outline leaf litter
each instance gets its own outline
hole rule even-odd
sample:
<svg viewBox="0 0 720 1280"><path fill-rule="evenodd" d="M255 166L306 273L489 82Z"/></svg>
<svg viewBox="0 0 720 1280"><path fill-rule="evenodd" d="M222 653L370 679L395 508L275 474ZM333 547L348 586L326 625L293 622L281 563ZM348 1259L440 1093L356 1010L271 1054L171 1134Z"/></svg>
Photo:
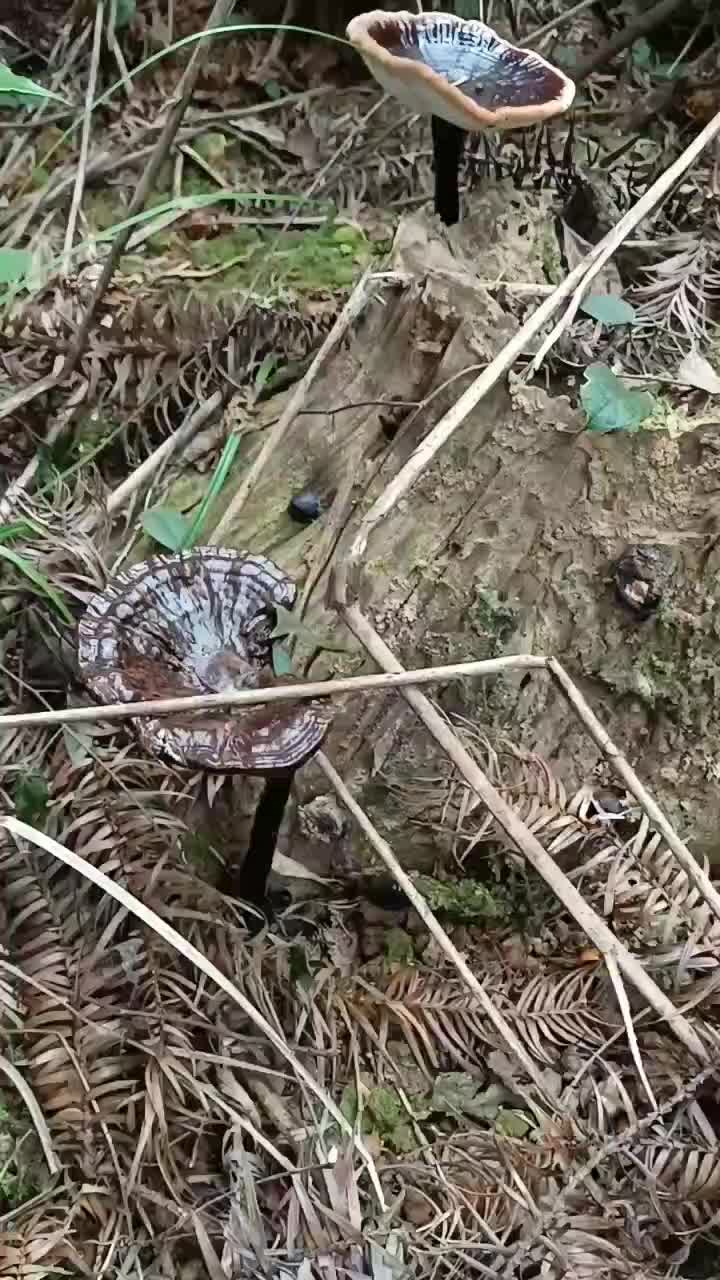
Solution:
<svg viewBox="0 0 720 1280"><path fill-rule="evenodd" d="M4 734L0 782L5 806L119 881L213 959L292 1044L368 1139L389 1209L382 1213L354 1149L306 1094L275 1049L171 947L49 856L3 837L0 847L0 994L4 1047L32 1088L63 1171L49 1174L18 1100L3 1089L14 1117L0 1155L0 1258L8 1276L160 1274L279 1277L445 1275L517 1261L517 1274L681 1280L713 1244L718 1185L715 1084L638 1009L637 1034L658 1107L648 1115L607 978L569 917L547 900L487 814L437 760L433 780L389 778L408 824L429 825L463 862L492 861L495 879L427 877L426 892L466 953L561 1098L555 1115L541 1111L451 965L407 909L381 908L374 938L362 881L333 891L294 857L282 855L277 870L308 890L265 935L250 943L235 905L222 897L190 858L198 778L143 757L125 734L85 728ZM182 173L185 195L209 197L202 208L172 206L169 171L154 215L114 278L82 360L66 385L10 421L17 446L7 471L18 476L48 424L64 428L43 455L39 491L3 567L2 686L7 711L83 697L66 664L73 648L68 618L99 587L120 547L87 513L228 377L252 398L267 393L270 369L302 367L342 305L349 282L391 239L395 211L429 187L428 141L418 131L387 143L396 121L380 112L318 189L347 220L273 243L273 231L247 237L245 202L215 205L187 153ZM566 864L587 898L643 954L715 1050L718 927L645 819L615 831L591 784L570 795L547 761L509 745L490 747L473 730L470 743L520 816ZM624 384L623 375L667 376L711 396L718 392L712 352L720 261L712 212L701 228L674 228L669 210L617 279L608 274L558 355L588 370L579 396L593 431L698 422L685 405ZM0 370L5 397L54 372L73 339L97 280L104 231L120 224L152 123L177 89L181 66L173 59L139 80L131 116L113 104L87 171L118 185L109 224L91 226L75 267L62 278L45 254L43 277L7 300ZM238 93L256 107L255 57L244 47L214 53L187 118L191 145L223 181L237 145L258 221L276 218L275 187L304 189L330 151L345 144L367 104L343 92L272 117L238 117ZM27 149L5 153L7 202L0 213L3 231L46 217L52 242L78 154L41 122ZM162 478L149 507L132 518L163 545L185 542L197 513L162 505L168 487ZM129 58L158 37L159 11L143 1L115 8L115 29ZM554 163L543 157L530 167L512 138L493 142L476 167L555 182ZM73 55L68 32L59 54L61 102L81 103L88 54ZM659 158L638 144L629 162L613 168L618 211ZM301 61L288 60L286 84L267 79L265 102L306 87ZM632 75L665 76L670 65L650 47L637 46ZM26 250L3 249L2 282L29 281ZM241 132L203 157L202 144L225 111ZM177 14L177 36L201 29L209 7L196 1ZM276 635L318 644L315 629L280 615ZM234 297L265 258L271 269L248 305ZM592 1179L572 1176L606 1147ZM217 270L218 293L203 293L200 276ZM0 93L28 89L5 70ZM686 193L686 222L692 222L695 191ZM216 464L227 440L210 440Z"/></svg>

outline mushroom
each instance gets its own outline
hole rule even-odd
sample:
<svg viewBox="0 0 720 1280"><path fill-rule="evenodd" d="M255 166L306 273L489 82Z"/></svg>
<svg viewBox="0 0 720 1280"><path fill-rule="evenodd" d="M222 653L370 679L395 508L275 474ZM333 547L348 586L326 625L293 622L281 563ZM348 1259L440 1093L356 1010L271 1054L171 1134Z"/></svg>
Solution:
<svg viewBox="0 0 720 1280"><path fill-rule="evenodd" d="M459 220L458 174L466 132L477 132L489 128L511 129L541 122L568 109L574 99L575 83L537 53L510 45L484 23L443 13L387 12L377 9L352 19L345 33L383 89L413 111L431 115L435 179L435 210L445 224L452 225Z"/></svg>
<svg viewBox="0 0 720 1280"><path fill-rule="evenodd" d="M191 551L150 559L117 576L102 592L92 596L78 629L78 659L81 678L101 702L126 702L255 688L273 683L272 640L276 607L292 608L296 594L295 584L268 558L212 547L198 547ZM241 773L266 777L244 862L226 871L225 888L256 907L263 907L279 829L297 769L318 751L331 725L332 709L326 701L308 700L301 702L174 714L166 717L138 717L132 725L144 749L181 765L219 773Z"/></svg>

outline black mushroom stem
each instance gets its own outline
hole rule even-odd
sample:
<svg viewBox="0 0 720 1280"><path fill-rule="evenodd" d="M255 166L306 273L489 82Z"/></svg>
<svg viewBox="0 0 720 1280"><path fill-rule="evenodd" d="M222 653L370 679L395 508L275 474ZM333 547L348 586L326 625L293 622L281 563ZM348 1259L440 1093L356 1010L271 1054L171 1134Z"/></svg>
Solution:
<svg viewBox="0 0 720 1280"><path fill-rule="evenodd" d="M431 118L435 180L435 211L446 226L455 225L459 220L460 213L459 190L459 172L465 145L465 132L457 126L433 114Z"/></svg>
<svg viewBox="0 0 720 1280"><path fill-rule="evenodd" d="M244 860L239 864L234 863L227 866L222 889L228 895L246 902L260 910L265 910L267 905L267 882L271 870L279 832L290 795L295 774L294 770L281 774L274 774L267 778L255 815L247 851Z"/></svg>

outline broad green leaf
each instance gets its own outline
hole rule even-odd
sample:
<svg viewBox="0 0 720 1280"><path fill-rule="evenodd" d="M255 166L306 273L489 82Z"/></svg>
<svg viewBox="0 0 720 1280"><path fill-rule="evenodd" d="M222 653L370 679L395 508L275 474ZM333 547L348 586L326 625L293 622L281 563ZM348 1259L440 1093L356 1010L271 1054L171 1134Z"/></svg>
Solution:
<svg viewBox="0 0 720 1280"><path fill-rule="evenodd" d="M14 283L23 279L32 266L32 254L28 251L9 248L2 248L0 252L0 284Z"/></svg>
<svg viewBox="0 0 720 1280"><path fill-rule="evenodd" d="M275 605L276 624L271 634L271 640L280 639L287 636L292 636L314 648L321 648L330 652L347 652L346 647L336 643L329 637L324 636L304 624L300 618L281 605Z"/></svg>
<svg viewBox="0 0 720 1280"><path fill-rule="evenodd" d="M115 15L115 30L120 30L126 28L134 18L137 10L137 5L136 0L116 0Z"/></svg>
<svg viewBox="0 0 720 1280"><path fill-rule="evenodd" d="M481 1087L481 1081L465 1072L449 1072L440 1074L435 1078L430 1105L430 1109L456 1118L465 1115L490 1122L494 1122L503 1102L511 1101L511 1096L505 1088L498 1084L491 1084L485 1091Z"/></svg>
<svg viewBox="0 0 720 1280"><path fill-rule="evenodd" d="M87 732L87 726L82 725L73 727L66 724L63 728L63 736L65 747L72 765L76 767L81 767L87 762L91 755L92 747L92 734Z"/></svg>
<svg viewBox="0 0 720 1280"><path fill-rule="evenodd" d="M646 38L642 37L635 41L632 50L632 60L634 65L645 71L653 78L661 80L670 80L679 79L687 73L687 64L683 62L662 62L654 48Z"/></svg>
<svg viewBox="0 0 720 1280"><path fill-rule="evenodd" d="M277 368L278 362L278 356L274 353L268 353L264 358L259 367L256 373L254 383L254 391L256 396L260 394Z"/></svg>
<svg viewBox="0 0 720 1280"><path fill-rule="evenodd" d="M495 1131L507 1137L521 1138L526 1136L534 1126L532 1120L521 1111L501 1109L498 1114L495 1124Z"/></svg>
<svg viewBox="0 0 720 1280"><path fill-rule="evenodd" d="M183 514L170 508L157 507L144 512L142 519L142 527L147 534L162 546L172 551L180 550L186 543L190 530L190 523Z"/></svg>
<svg viewBox="0 0 720 1280"><path fill-rule="evenodd" d="M291 658L286 646L279 640L272 644L272 659L274 675L278 677L286 676L292 674L293 670Z"/></svg>
<svg viewBox="0 0 720 1280"><path fill-rule="evenodd" d="M19 76L14 73L6 66L0 64L0 106L13 105L17 102L26 103L33 100L53 99L62 101L56 94L52 93L24 76Z"/></svg>
<svg viewBox="0 0 720 1280"><path fill-rule="evenodd" d="M635 323L636 317L635 309L623 299L611 294L591 294L586 297L581 305L581 311L609 327Z"/></svg>
<svg viewBox="0 0 720 1280"><path fill-rule="evenodd" d="M38 772L30 772L21 778L15 790L14 796L16 816L22 821L34 826L43 825L47 811L49 795L49 790L46 778Z"/></svg>
<svg viewBox="0 0 720 1280"><path fill-rule="evenodd" d="M635 431L652 414L655 404L653 396L647 392L629 390L609 367L595 363L585 370L586 383L581 388L580 397L587 419L588 430L601 432L620 431Z"/></svg>
<svg viewBox="0 0 720 1280"><path fill-rule="evenodd" d="M0 558L6 561L22 574L38 593L46 598L55 608L64 622L73 626L74 620L65 603L61 593L55 589L45 575L36 569L33 563L5 546L0 546Z"/></svg>
<svg viewBox="0 0 720 1280"><path fill-rule="evenodd" d="M240 436L233 435L227 441L215 470L208 489L200 504L189 528L182 546L189 548L195 545L204 526L210 508L224 486L240 445Z"/></svg>

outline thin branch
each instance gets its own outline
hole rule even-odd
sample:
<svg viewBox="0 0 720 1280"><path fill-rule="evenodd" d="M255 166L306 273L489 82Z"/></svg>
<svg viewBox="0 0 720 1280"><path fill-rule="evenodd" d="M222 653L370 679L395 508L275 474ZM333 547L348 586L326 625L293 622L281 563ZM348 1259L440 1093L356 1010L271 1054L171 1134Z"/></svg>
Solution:
<svg viewBox="0 0 720 1280"><path fill-rule="evenodd" d="M127 210L126 222L144 209L147 199L153 188L158 174L170 151L192 97L197 79L210 46L210 40L200 40L196 45L178 88L179 98L170 112ZM126 226L115 237L92 298L80 326L63 371L63 377L67 377L76 367L83 354L98 309L133 230L132 226ZM232 14L235 0L216 0L205 30L208 36L215 27L221 26Z"/></svg>
<svg viewBox="0 0 720 1280"><path fill-rule="evenodd" d="M684 842L679 838L672 825L630 765L627 759L607 733L576 685L557 659L549 658L548 669L592 739L647 815L654 828L661 834L690 879L720 920L720 893L715 884Z"/></svg>
<svg viewBox="0 0 720 1280"><path fill-rule="evenodd" d="M196 45L179 87L180 97L171 111L153 150L127 211L129 221L143 209L161 167L170 151L191 98L198 75L207 52L208 42L201 40ZM23 393L22 405L28 403L70 376L82 358L97 311L133 230L132 225L126 225L114 238L97 284L63 368L50 379L41 379ZM39 467L39 453L24 468L22 476L11 485L0 505L0 518L4 518L11 509L14 496L29 487ZM235 0L217 0L205 30L209 34L213 28L222 25L232 12ZM16 410L11 405L18 397L12 397L0 406L0 421ZM59 426L55 432L55 439L60 432Z"/></svg>
<svg viewBox="0 0 720 1280"><path fill-rule="evenodd" d="M632 1013L627 995L615 956L607 954L605 958L605 964L613 986L625 1027L633 1058L641 1081L651 1107L656 1110L657 1103L645 1071L633 1023Z"/></svg>
<svg viewBox="0 0 720 1280"><path fill-rule="evenodd" d="M548 665L545 658L528 655L512 655L501 658L393 673L384 672L371 675L223 693L196 695L186 697L63 709L44 712L22 713L0 716L0 733L11 728L105 721L121 721L140 716L154 716L202 710L252 706L362 692L391 690L413 684L430 684L521 670L543 670Z"/></svg>
<svg viewBox="0 0 720 1280"><path fill-rule="evenodd" d="M101 48L104 13L104 0L98 0L96 10L89 72L85 98L79 156L71 205L64 239L63 262L63 271L66 275L70 268L70 259L77 221L83 198L91 132L93 104L95 99Z"/></svg>
<svg viewBox="0 0 720 1280"><path fill-rule="evenodd" d="M50 1133L41 1108L32 1090L23 1076L17 1069L4 1055L0 1055L0 1070L6 1077L22 1099L29 1113L36 1131L50 1174L54 1176L61 1172L62 1166L55 1154Z"/></svg>
<svg viewBox="0 0 720 1280"><path fill-rule="evenodd" d="M109 513L116 514L136 492L146 484L160 467L168 462L175 453L179 452L208 421L222 409L225 397L223 392L217 391L206 400L193 407L179 427L166 439L132 472L109 495L106 501L106 508Z"/></svg>
<svg viewBox="0 0 720 1280"><path fill-rule="evenodd" d="M613 36L594 50L586 59L579 61L573 73L576 84L587 78L593 71L609 62L618 54L630 46L637 40L646 35L674 13L687 0L661 0L653 7L631 20Z"/></svg>

